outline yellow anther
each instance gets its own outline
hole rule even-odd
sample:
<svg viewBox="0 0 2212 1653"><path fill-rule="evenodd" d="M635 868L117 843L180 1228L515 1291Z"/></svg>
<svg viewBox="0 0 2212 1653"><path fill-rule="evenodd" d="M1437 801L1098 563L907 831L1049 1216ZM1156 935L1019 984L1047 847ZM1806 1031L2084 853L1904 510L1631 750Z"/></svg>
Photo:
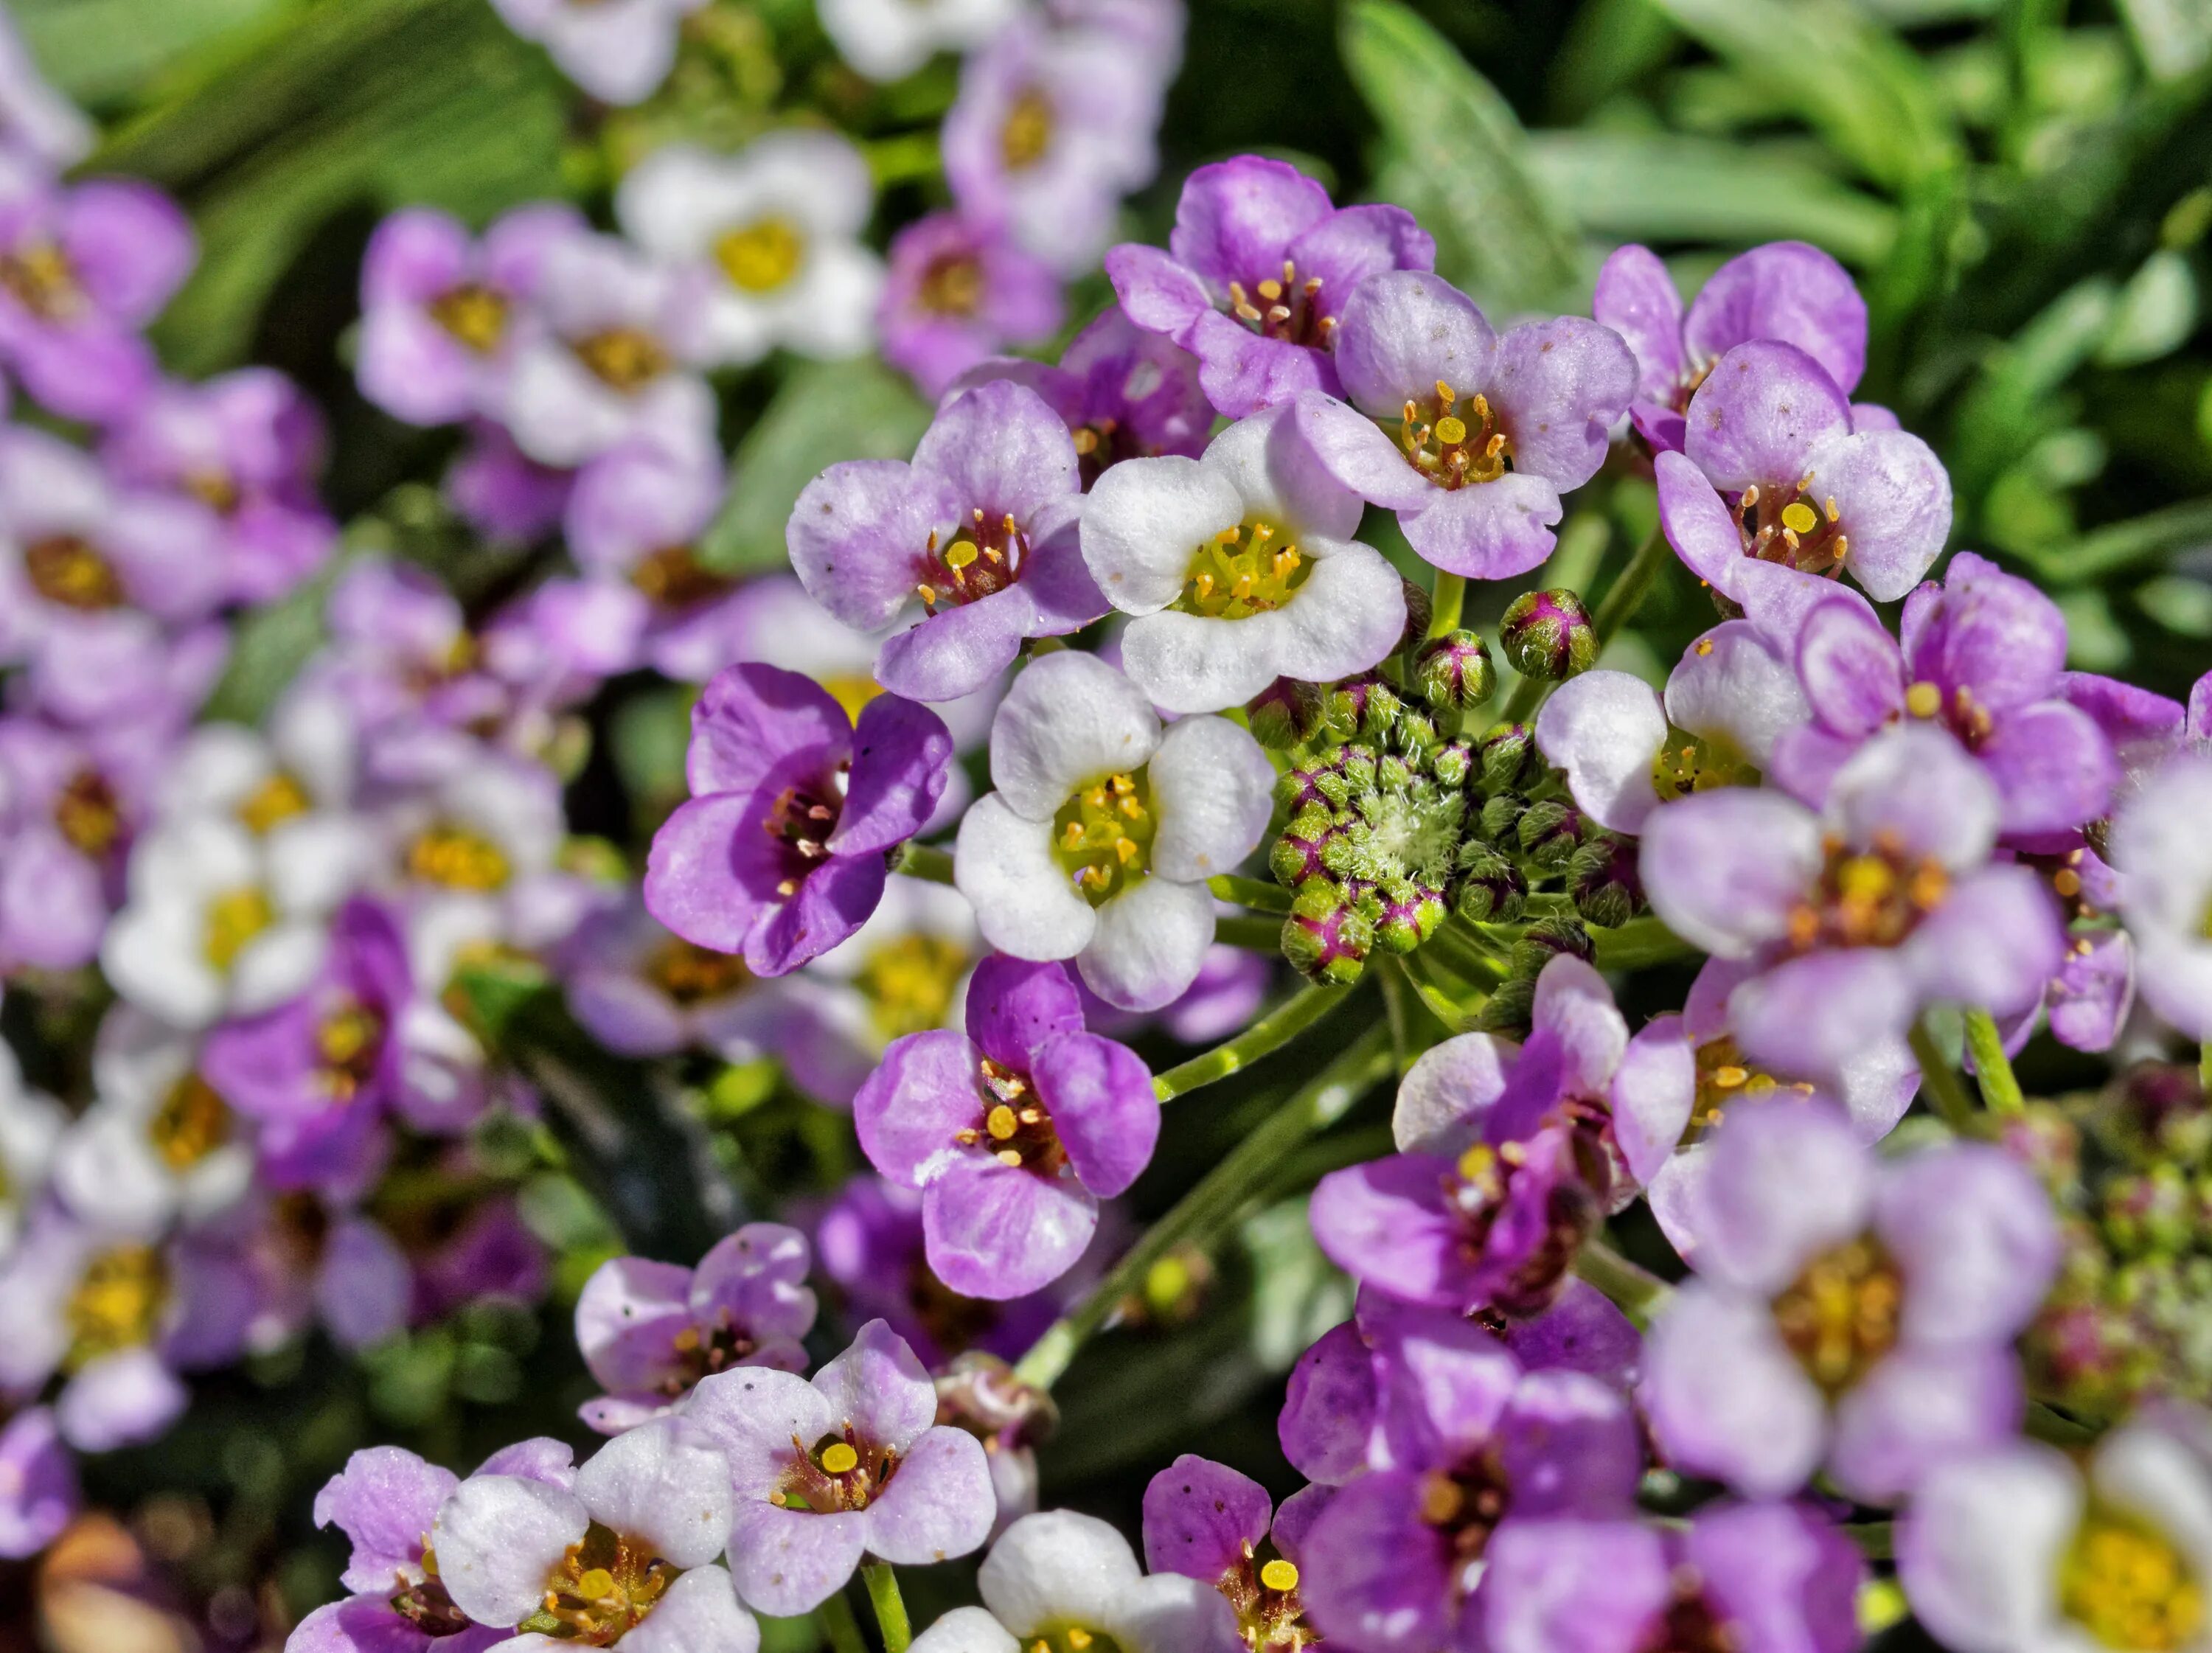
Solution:
<svg viewBox="0 0 2212 1653"><path fill-rule="evenodd" d="M1134 841L1124 836L1117 839L1115 845L1117 860L1125 866L1133 860L1139 852L1139 848Z"/></svg>
<svg viewBox="0 0 2212 1653"><path fill-rule="evenodd" d="M1121 814L1131 820L1142 820L1145 816L1145 811L1140 803L1133 796L1122 798L1118 805Z"/></svg>
<svg viewBox="0 0 2212 1653"><path fill-rule="evenodd" d="M1784 526L1800 535L1809 533L1819 525L1820 516L1812 507L1801 500L1793 501L1782 511L1781 520Z"/></svg>
<svg viewBox="0 0 2212 1653"><path fill-rule="evenodd" d="M1712 1084L1722 1089L1735 1089L1745 1085L1751 1077L1748 1070L1740 1066L1728 1065L1715 1069L1711 1075Z"/></svg>
<svg viewBox="0 0 2212 1653"><path fill-rule="evenodd" d="M1200 573L1194 583L1197 597L1203 599L1211 596L1216 583L1210 573Z"/></svg>
<svg viewBox="0 0 2212 1653"><path fill-rule="evenodd" d="M1089 1632L1080 1626L1070 1626L1066 1632L1066 1639L1070 1649L1079 1653L1091 1645L1093 1638Z"/></svg>
<svg viewBox="0 0 2212 1653"><path fill-rule="evenodd" d="M1286 258L1282 265L1284 284L1287 286L1296 284L1297 279L1294 261ZM1308 285L1316 287L1319 283L1316 278Z"/></svg>
<svg viewBox="0 0 2212 1653"><path fill-rule="evenodd" d="M2080 894L2083 886L2080 874L2070 869L2062 869L2052 878L2052 888L2060 896L2069 900Z"/></svg>
<svg viewBox="0 0 2212 1653"><path fill-rule="evenodd" d="M1232 589L1234 596L1239 599L1245 599L1250 597L1254 586L1253 575L1247 574L1240 574Z"/></svg>
<svg viewBox="0 0 2212 1653"><path fill-rule="evenodd" d="M1435 382L1435 390L1440 407L1449 410L1457 400L1457 394L1452 386L1445 381L1439 380Z"/></svg>
<svg viewBox="0 0 2212 1653"><path fill-rule="evenodd" d="M1449 415L1437 421L1434 432L1438 441L1447 447L1463 442L1469 433L1466 423L1456 416Z"/></svg>
<svg viewBox="0 0 2212 1653"><path fill-rule="evenodd" d="M1133 781L1130 775L1124 774L1115 774L1109 778L1109 784L1115 794L1125 797L1131 795L1133 791Z"/></svg>
<svg viewBox="0 0 2212 1653"><path fill-rule="evenodd" d="M993 1107L987 1115L985 1123L987 1131L994 1139L1001 1142L1008 1140L1016 1133L1018 1123L1014 1110L1004 1103Z"/></svg>
<svg viewBox="0 0 2212 1653"><path fill-rule="evenodd" d="M1698 639L1694 647L1694 651L1700 658L1709 656L1713 651L1715 645L1710 638Z"/></svg>
<svg viewBox="0 0 2212 1653"><path fill-rule="evenodd" d="M578 1579L577 1592L580 1598L586 1601L599 1601L612 1593L615 1584L611 1572L604 1568L593 1568L582 1574Z"/></svg>
<svg viewBox="0 0 2212 1653"><path fill-rule="evenodd" d="M1484 1144L1477 1144L1466 1150L1458 1161L1457 1170L1462 1180L1472 1182L1487 1179L1494 1170L1497 1155L1491 1147Z"/></svg>
<svg viewBox="0 0 2212 1653"><path fill-rule="evenodd" d="M1492 422L1492 413L1485 394L1478 392L1472 399L1472 410L1477 420L1486 424Z"/></svg>
<svg viewBox="0 0 2212 1653"><path fill-rule="evenodd" d="M1252 531L1255 543L1262 542L1272 538L1276 531L1273 524L1263 522L1255 525Z"/></svg>
<svg viewBox="0 0 2212 1653"><path fill-rule="evenodd" d="M943 560L947 567L957 571L963 569L975 562L979 554L979 547L972 542L965 540L957 540L945 550Z"/></svg>
<svg viewBox="0 0 2212 1653"><path fill-rule="evenodd" d="M1071 850L1080 848L1085 841L1085 832L1079 823L1072 820L1067 823L1061 839L1063 847Z"/></svg>
<svg viewBox="0 0 2212 1653"><path fill-rule="evenodd" d="M821 1455L821 1467L830 1474L844 1474L857 1467L860 1456L854 1446L843 1442L837 1442L826 1448Z"/></svg>
<svg viewBox="0 0 2212 1653"><path fill-rule="evenodd" d="M1267 1562L1260 1571L1260 1581L1265 1588L1279 1592L1286 1592L1296 1588L1299 1579L1298 1569L1287 1559L1277 1559Z"/></svg>
<svg viewBox="0 0 2212 1653"><path fill-rule="evenodd" d="M1257 283L1256 290L1260 297L1273 304L1281 297L1283 291L1281 283L1271 278L1263 280Z"/></svg>
<svg viewBox="0 0 2212 1653"><path fill-rule="evenodd" d="M1932 719L1941 710L1942 698L1940 689L1934 683L1922 681L1912 684L1905 696L1905 708L1910 714L1917 719Z"/></svg>
<svg viewBox="0 0 2212 1653"><path fill-rule="evenodd" d="M1838 870L1838 881L1840 896L1847 902L1878 902L1894 890L1896 875L1887 862L1876 855L1858 855L1845 860Z"/></svg>
<svg viewBox="0 0 2212 1653"><path fill-rule="evenodd" d="M1242 530L1240 526L1231 526L1222 531L1216 538L1218 542L1224 545L1237 544L1241 538Z"/></svg>
<svg viewBox="0 0 2212 1653"><path fill-rule="evenodd" d="M1833 496L1826 496L1824 501L1824 514L1831 524L1839 520L1839 512Z"/></svg>
<svg viewBox="0 0 2212 1653"><path fill-rule="evenodd" d="M995 1157L999 1162L1010 1168L1018 1168L1022 1162L1022 1157L1018 1151L1009 1148L999 1151Z"/></svg>

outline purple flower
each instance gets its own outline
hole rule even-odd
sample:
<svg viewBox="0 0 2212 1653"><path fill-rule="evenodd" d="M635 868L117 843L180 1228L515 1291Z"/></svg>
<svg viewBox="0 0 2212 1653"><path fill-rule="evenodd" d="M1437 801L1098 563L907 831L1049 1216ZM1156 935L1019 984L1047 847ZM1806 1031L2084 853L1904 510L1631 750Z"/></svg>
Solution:
<svg viewBox="0 0 2212 1653"><path fill-rule="evenodd" d="M520 36L542 43L565 75L593 97L619 106L635 105L650 96L665 80L674 63L684 18L705 6L705 0L494 0L495 10Z"/></svg>
<svg viewBox="0 0 2212 1653"><path fill-rule="evenodd" d="M741 955L756 975L781 975L837 945L859 928L883 896L889 854L922 828L944 789L952 744L942 721L925 708L890 695L870 702L855 725L833 697L808 678L763 665L743 663L717 675L695 708L687 771L693 794L655 834L644 884L647 909L679 937L718 951Z"/></svg>
<svg viewBox="0 0 2212 1653"><path fill-rule="evenodd" d="M2124 803L2112 826L2112 860L2121 877L2121 908L2137 948L2139 990L2152 1009L2193 1038L2212 1038L2212 838L2205 830L2212 804L2212 756L2190 751L2171 760ZM2204 698L2203 684L2191 708Z"/></svg>
<svg viewBox="0 0 2212 1653"><path fill-rule="evenodd" d="M616 1434L677 1407L703 1377L733 1368L763 1366L801 1372L808 1361L800 1340L814 1323L817 1298L804 1283L811 1266L808 1243L799 1231L774 1223L750 1223L718 1242L693 1269L629 1255L609 1260L592 1273L578 1299L574 1318L577 1344L592 1376L607 1392L584 1405L579 1415L602 1434Z"/></svg>
<svg viewBox="0 0 2212 1653"><path fill-rule="evenodd" d="M650 1058L702 1048L733 1062L750 1060L775 1044L779 1024L793 1012L789 998L756 979L738 957L703 948L674 935L652 917L635 895L586 919L562 949L558 961L570 1010L586 1031L604 1047L622 1055Z"/></svg>
<svg viewBox="0 0 2212 1653"><path fill-rule="evenodd" d="M1720 358L1739 344L1764 340L1792 345L1811 358L1845 396L1856 388L1864 368L1868 330L1867 308L1847 272L1828 254L1802 241L1765 244L1727 261L1708 279L1686 312L1665 264L1645 246L1631 244L1614 250L1599 274L1591 307L1594 319L1619 333L1635 353L1638 377L1631 415L1638 431L1655 452L1682 450L1688 401Z"/></svg>
<svg viewBox="0 0 2212 1653"><path fill-rule="evenodd" d="M1796 1492L1822 1464L1846 1494L1869 1503L1896 1500L1942 1456L2005 1437L2018 1428L2025 1401L2011 1340L2037 1309L2058 1264L2058 1234L2047 1196L2027 1170L1989 1145L1958 1144L1878 1165L1838 1109L1815 1098L1741 1110L1717 1139L1697 1212L1696 1279L1679 1290L1650 1332L1642 1395L1662 1445L1682 1468L1727 1481L1748 1498L1771 1498Z"/></svg>
<svg viewBox="0 0 2212 1653"><path fill-rule="evenodd" d="M1606 459L1611 428L1628 404L1635 385L1636 362L1617 334L1582 317L1525 323L1498 337L1475 305L1437 276L1404 270L1365 280L1344 302L1335 339L1335 365L1349 404L1315 391L1297 398L1297 425L1322 466L1370 501L1395 509L1410 544L1425 561L1450 572L1484 579L1504 579L1537 568L1551 556L1562 495L1587 483Z"/></svg>
<svg viewBox="0 0 2212 1653"><path fill-rule="evenodd" d="M524 454L501 426L481 422L470 427L468 444L449 468L444 483L446 497L457 514L489 539L528 543L541 538L559 524L569 501L576 471L541 464Z"/></svg>
<svg viewBox="0 0 2212 1653"><path fill-rule="evenodd" d="M994 720L990 767L996 791L968 809L955 850L954 881L973 905L985 940L1015 957L1043 960L1073 957L1092 990L1122 1010L1156 1010L1179 997L1196 979L1215 934L1215 913L1206 879L1233 868L1258 845L1272 809L1273 768L1252 736L1224 718L1186 717L1164 728L1145 691L1094 656L1063 650L1033 661L1018 678Z"/></svg>
<svg viewBox="0 0 2212 1653"><path fill-rule="evenodd" d="M1866 604L1844 591L1809 611L1796 643L1796 663L1813 719L1810 726L1784 738L1772 763L1778 781L1816 805L1835 772L1875 732L1907 718L1936 722L1949 729L1981 764L2001 795L2001 829L2008 835L2050 833L2102 816L2120 770L2095 720L2060 696L2067 629L2059 608L2027 580L2004 574L1984 558L1962 551L1952 559L1945 583L1922 585L1905 601L1900 647Z"/></svg>
<svg viewBox="0 0 2212 1653"><path fill-rule="evenodd" d="M1059 329L1065 309L1060 284L1048 264L1017 246L1003 228L985 225L951 211L927 215L901 230L890 245L888 275L878 317L883 359L908 374L925 396L935 398L975 363L1010 348L1042 344Z"/></svg>
<svg viewBox="0 0 2212 1653"><path fill-rule="evenodd" d="M1856 428L1847 397L1813 358L1790 344L1756 341L1735 347L1716 365L1690 402L1682 453L1662 453L1656 463L1662 521L1670 544L1690 569L1727 598L1746 601L1745 567L1749 561L1768 561L1816 575L1846 568L1878 602L1902 599L1923 575L1942 550L1952 521L1951 486L1940 461L1919 438L1895 428Z"/></svg>
<svg viewBox="0 0 2212 1653"><path fill-rule="evenodd" d="M17 1412L0 1430L0 1559L21 1560L33 1557L59 1536L76 1516L82 1501L73 1455L61 1439L52 1411L41 1406Z"/></svg>
<svg viewBox="0 0 2212 1653"><path fill-rule="evenodd" d="M477 1626L456 1607L433 1569L436 1561L429 1540L440 1506L460 1483L453 1474L398 1447L377 1447L355 1452L317 1495L313 1512L319 1528L337 1525L351 1543L350 1559L340 1582L353 1595L312 1612L292 1633L286 1653L477 1653L508 1638L504 1628ZM524 1445L545 1448L544 1462L530 1466L550 1485L563 1487L572 1477L566 1447L547 1440ZM518 1456L521 1449L510 1449L501 1459Z"/></svg>
<svg viewBox="0 0 2212 1653"><path fill-rule="evenodd" d="M899 1039L854 1101L861 1147L881 1174L923 1194L922 1217L931 1269L957 1292L985 1298L1015 1298L1040 1289L1071 1268L1086 1249L1097 1220L1098 1200L1123 1193L1148 1164L1158 1133L1159 1111L1147 1067L1127 1047L1086 1031L1074 985L1063 967L993 957L979 966L969 994L968 1035L942 1030Z"/></svg>
<svg viewBox="0 0 2212 1653"><path fill-rule="evenodd" d="M62 417L102 424L129 412L151 386L157 372L152 350L139 336L191 271L198 252L191 224L172 200L150 185L127 179L96 179L65 188L50 185L17 161L0 155L0 356L34 398Z"/></svg>
<svg viewBox="0 0 2212 1653"><path fill-rule="evenodd" d="M1355 289L1369 277L1394 270L1431 270L1435 262L1435 242L1403 209L1384 204L1334 208L1324 187L1283 161L1249 155L1195 169L1185 181L1168 251L1127 243L1109 251L1104 265L1124 308L1138 326L1167 336L1200 359L1202 384L1218 411L1238 419L1312 388L1335 393L1342 389L1332 349L1340 318Z"/></svg>
<svg viewBox="0 0 2212 1653"><path fill-rule="evenodd" d="M363 395L394 416L418 424L444 424L496 410L500 385L520 337L537 325L527 310L546 257L554 245L585 233L580 217L566 204L538 204L516 209L493 224L478 243L458 221L431 209L412 208L392 215L379 226L364 254L361 295L363 316L356 373Z"/></svg>
<svg viewBox="0 0 2212 1653"><path fill-rule="evenodd" d="M27 964L51 969L73 969L94 958L110 913L120 895L123 869L132 838L146 816L154 787L174 749L179 735L165 719L137 717L71 731L33 716L0 718L0 973Z"/></svg>
<svg viewBox="0 0 2212 1653"><path fill-rule="evenodd" d="M939 413L909 464L891 460L846 461L830 466L800 494L787 531L793 566L809 593L839 620L860 631L880 631L920 597L926 617L884 642L877 666L878 679L895 693L929 702L953 700L980 690L1003 673L1028 637L1070 634L1103 616L1108 606L1085 568L1077 532L1082 509L1075 445L1061 419L1031 390L999 381L960 394Z"/></svg>
<svg viewBox="0 0 2212 1653"><path fill-rule="evenodd" d="M1066 422L1073 435L1086 488L1104 469L1124 459L1174 454L1196 458L1206 447L1214 416L1197 381L1198 361L1167 339L1137 328L1116 304L1101 313L1068 346L1057 367L1015 357L994 356L980 362L954 380L948 396L995 380L1011 380L1032 389Z"/></svg>
<svg viewBox="0 0 2212 1653"><path fill-rule="evenodd" d="M1826 1081L1879 1043L1900 1044L1918 1012L1933 1002L1962 1004L2008 1017L2032 1005L2060 963L2066 944L2051 894L2027 867L1988 862L1999 825L2000 798L1986 774L1945 730L1911 722L1873 738L1837 775L1819 817L1779 792L1731 787L1692 795L1657 811L1644 823L1638 865L1652 908L1673 931L1716 956L1750 966L1729 998L1727 1015L1745 1054L1779 1072Z"/></svg>
<svg viewBox="0 0 2212 1653"><path fill-rule="evenodd" d="M986 1541L996 1508L981 1443L963 1430L936 1424L937 1390L908 1346L878 1320L863 1327L851 1346L823 1366L811 1382L788 1372L757 1366L712 1376L700 1383L683 1417L722 1449L737 1501L729 1553L739 1593L759 1611L787 1617L809 1611L841 1588L866 1556L904 1565L923 1565L971 1553Z"/></svg>
<svg viewBox="0 0 2212 1653"><path fill-rule="evenodd" d="M508 1463L502 1454L454 1487L439 1505L430 1534L439 1583L460 1615L481 1626L512 1627L523 1646L547 1637L644 1653L671 1648L712 1648L755 1653L759 1630L716 1559L729 1536L733 1502L727 1468L711 1445L675 1418L644 1425L609 1442L569 1476L547 1471L566 1456L556 1443L534 1443Z"/></svg>
<svg viewBox="0 0 2212 1653"><path fill-rule="evenodd" d="M1869 1570L1857 1547L1816 1510L1801 1504L1706 1505L1676 1533L1633 1521L1565 1520L1508 1523L1498 1532L1486 1556L1484 1632L1491 1653L1637 1653L1650 1648L1725 1647L1737 1653L1852 1653L1863 1644L1856 1603Z"/></svg>
<svg viewBox="0 0 2212 1653"><path fill-rule="evenodd" d="M397 1334L409 1325L415 1283L408 1258L389 1231L354 1206L384 1166L381 1158L363 1167L362 1188L343 1191L337 1198L308 1191L272 1195L264 1190L224 1219L220 1231L236 1241L254 1278L257 1302L246 1342L254 1350L275 1347L302 1335L319 1322L338 1349L358 1353Z"/></svg>
<svg viewBox="0 0 2212 1653"><path fill-rule="evenodd" d="M1297 1632L1311 1639L1316 1632L1304 1625L1297 1589L1303 1541L1332 1495L1328 1486L1310 1486L1275 1510L1263 1487L1231 1468L1187 1453L1152 1478L1143 1500L1143 1533L1146 1565L1153 1574L1177 1573L1215 1587L1234 1608L1248 1647L1297 1644ZM1276 1553L1262 1559L1267 1547Z"/></svg>
<svg viewBox="0 0 2212 1653"><path fill-rule="evenodd" d="M1121 198L1151 181L1158 167L1156 138L1164 86L1145 42L1109 27L1054 26L1034 11L1018 16L963 64L958 97L945 119L942 139L946 179L963 213L979 222L1005 226L1018 244L1069 279L1094 265L1111 237Z"/></svg>

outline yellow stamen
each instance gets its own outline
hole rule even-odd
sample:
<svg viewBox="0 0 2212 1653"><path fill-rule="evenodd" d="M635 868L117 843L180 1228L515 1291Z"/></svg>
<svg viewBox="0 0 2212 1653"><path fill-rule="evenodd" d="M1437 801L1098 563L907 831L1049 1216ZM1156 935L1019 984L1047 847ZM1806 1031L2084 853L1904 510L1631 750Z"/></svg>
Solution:
<svg viewBox="0 0 2212 1653"><path fill-rule="evenodd" d="M1933 683L1921 681L1911 684L1905 696L1905 709L1913 717L1924 720L1935 717L1942 708L1942 696L1939 688Z"/></svg>
<svg viewBox="0 0 2212 1653"><path fill-rule="evenodd" d="M1286 1592L1297 1587L1299 1578L1298 1569L1287 1559L1277 1559L1267 1562L1260 1571L1260 1581L1265 1588L1279 1592Z"/></svg>
<svg viewBox="0 0 2212 1653"><path fill-rule="evenodd" d="M1003 1142L1010 1139L1016 1133L1018 1124L1014 1110L1004 1103L993 1107L987 1115L985 1123L987 1130L993 1139Z"/></svg>
<svg viewBox="0 0 2212 1653"><path fill-rule="evenodd" d="M1800 535L1809 533L1819 525L1820 516L1811 507L1802 501L1796 501L1785 507L1781 514L1781 521L1785 527Z"/></svg>
<svg viewBox="0 0 2212 1653"><path fill-rule="evenodd" d="M856 1449L848 1443L839 1442L832 1444L823 1451L820 1460L822 1468L830 1474L839 1474L848 1473L857 1466L860 1459Z"/></svg>

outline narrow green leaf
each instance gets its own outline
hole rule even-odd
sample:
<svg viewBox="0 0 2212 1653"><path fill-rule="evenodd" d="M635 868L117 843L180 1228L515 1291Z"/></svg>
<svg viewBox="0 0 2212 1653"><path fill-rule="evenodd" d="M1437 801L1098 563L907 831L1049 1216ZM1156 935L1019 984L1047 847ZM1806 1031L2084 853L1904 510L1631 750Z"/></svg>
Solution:
<svg viewBox="0 0 2212 1653"><path fill-rule="evenodd" d="M2060 423L2049 399L2095 351L2111 326L2118 297L2108 278L2096 277L2071 287L1986 361L1981 379L1961 403L1949 463L1955 489L1970 507L2011 460Z"/></svg>
<svg viewBox="0 0 2212 1653"><path fill-rule="evenodd" d="M2034 551L2027 556L2041 579L2061 586L2086 584L2120 569L2156 561L2166 554L2212 544L2212 498L2185 501L2148 514L2100 527L2069 544Z"/></svg>
<svg viewBox="0 0 2212 1653"><path fill-rule="evenodd" d="M301 0L15 0L11 9L27 46L46 78L74 100L95 105L131 94L186 53L300 9Z"/></svg>
<svg viewBox="0 0 2212 1653"><path fill-rule="evenodd" d="M2181 79L2212 63L2212 8L2201 0L2118 0L2118 9L2149 75L2157 81Z"/></svg>

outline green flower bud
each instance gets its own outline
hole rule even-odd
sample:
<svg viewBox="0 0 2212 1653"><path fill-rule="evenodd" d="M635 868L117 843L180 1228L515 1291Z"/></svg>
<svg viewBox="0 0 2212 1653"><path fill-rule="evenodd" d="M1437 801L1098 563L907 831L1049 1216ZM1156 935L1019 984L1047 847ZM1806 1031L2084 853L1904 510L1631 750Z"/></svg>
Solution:
<svg viewBox="0 0 2212 1653"><path fill-rule="evenodd" d="M1506 658L1522 675L1554 682L1565 680L1590 668L1597 654L1597 638L1589 616L1578 594L1563 588L1526 593L1510 606L1500 625L1501 645Z"/></svg>
<svg viewBox="0 0 2212 1653"><path fill-rule="evenodd" d="M1459 711L1485 704L1495 692L1498 677L1486 645L1479 635L1462 629L1428 643L1416 654L1413 669L1413 687L1424 701L1439 711Z"/></svg>

